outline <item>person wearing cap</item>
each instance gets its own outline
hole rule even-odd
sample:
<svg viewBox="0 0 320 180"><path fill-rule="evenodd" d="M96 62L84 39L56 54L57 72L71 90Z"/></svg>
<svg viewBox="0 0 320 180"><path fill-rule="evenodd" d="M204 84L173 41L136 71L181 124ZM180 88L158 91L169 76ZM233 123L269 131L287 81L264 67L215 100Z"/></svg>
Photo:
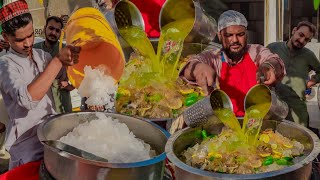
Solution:
<svg viewBox="0 0 320 180"><path fill-rule="evenodd" d="M233 10L228 10L221 14L218 21L218 37L222 45L222 49L212 49L206 50L196 55L192 55L184 68L180 71L180 76L187 81L199 85L206 93L214 85L227 93L231 100L233 105L233 109L237 117L244 117L244 99L246 94L249 89L258 83L263 83L267 85L273 85L281 81L285 74L285 68L283 63L279 56L270 52L269 50L261 45L255 44L247 44L247 21L243 14Z"/></svg>
<svg viewBox="0 0 320 180"><path fill-rule="evenodd" d="M0 9L0 17L1 25L3 30L2 34L5 40L9 42L10 48L7 53L0 58L0 88L9 117L5 145L10 154L9 170L13 168L32 161L36 161L42 159L43 155L43 147L37 136L37 126L44 120L47 115L55 113L53 106L52 95L50 89L52 83L59 72L63 65L72 65L77 63L80 50L80 47L71 46L67 46L59 51L59 52L53 59L50 54L38 49L33 49L34 33L32 17L29 11L27 2L23 0L19 0L7 4Z"/></svg>
<svg viewBox="0 0 320 180"><path fill-rule="evenodd" d="M310 88L314 85L320 82L320 63L314 53L310 50L304 47L309 43L316 33L316 27L311 23L307 21L301 21L297 26L293 28L291 37L288 41L284 42L276 42L272 43L267 46L272 52L277 54L281 57L284 62L287 71L286 75L282 81L276 88L280 97L287 103L290 109L289 113L286 119L293 121L302 125L309 128L309 117L305 100L305 90ZM314 70L315 74L307 81L309 74L310 70Z"/></svg>

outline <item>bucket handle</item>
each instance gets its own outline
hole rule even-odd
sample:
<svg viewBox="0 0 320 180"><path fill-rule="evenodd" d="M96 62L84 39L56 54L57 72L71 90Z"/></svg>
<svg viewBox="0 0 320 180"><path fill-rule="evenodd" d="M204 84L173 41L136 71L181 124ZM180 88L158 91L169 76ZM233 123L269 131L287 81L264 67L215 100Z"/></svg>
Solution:
<svg viewBox="0 0 320 180"><path fill-rule="evenodd" d="M110 28L106 26L102 20L103 19L99 16L93 15L82 15L82 16L72 19L70 19L63 30L62 29L60 38L59 42L60 40L59 45L59 50L63 48L62 47L63 42L62 44L65 34L65 29L67 28L68 24L70 24L72 21L86 17L94 18L99 21L108 29ZM80 41L80 40L81 39L78 39L76 40L70 44L75 45ZM112 27L111 30L112 31L113 31ZM104 20L108 21L105 19L104 19Z"/></svg>
<svg viewBox="0 0 320 180"><path fill-rule="evenodd" d="M67 27L72 21L77 20L82 18L86 18L90 17L88 18L93 18L101 22L106 28L111 30L112 31L113 31L112 27L111 29L104 24L106 23L102 20L104 20L108 23L109 23L105 18L95 15L84 15L80 16L76 18L70 19L67 23L65 27L66 29Z"/></svg>
<svg viewBox="0 0 320 180"><path fill-rule="evenodd" d="M61 50L62 49L63 39L65 35L65 31L63 30L62 29L60 38L59 43L59 50ZM78 38L78 39L72 42L71 44L75 46L77 46L80 41L81 43L81 38Z"/></svg>

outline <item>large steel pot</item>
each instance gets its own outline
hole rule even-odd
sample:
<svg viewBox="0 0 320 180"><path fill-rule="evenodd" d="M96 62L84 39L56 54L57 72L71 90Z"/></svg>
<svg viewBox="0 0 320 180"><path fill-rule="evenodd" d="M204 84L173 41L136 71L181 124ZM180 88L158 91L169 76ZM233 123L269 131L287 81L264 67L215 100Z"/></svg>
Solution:
<svg viewBox="0 0 320 180"><path fill-rule="evenodd" d="M123 115L106 113L106 115L119 119L119 122L125 123L134 134L139 138L143 140L151 146L159 154L152 159L144 161L132 163L109 163L94 161L88 159L84 159L79 157L59 150L49 146L43 142L44 148L44 162L47 169L52 176L57 179L79 180L98 179L126 180L130 179L134 180L151 179L161 180L164 172L164 161L166 157L164 150L165 144L169 136L167 132L150 122ZM77 113L73 113L60 115L53 117L47 121L43 122L38 129L38 136L40 141L51 140L56 140L73 130L73 128L80 124L97 118L94 112L81 112Z"/></svg>
<svg viewBox="0 0 320 180"><path fill-rule="evenodd" d="M262 129L271 128L278 131L285 136L296 140L304 144L305 148L304 155L294 159L295 164L291 166L275 171L265 173L244 175L236 174L225 174L206 171L186 165L184 162L179 159L181 152L183 151L196 142L201 142L201 140L196 138L194 134L196 128L187 128L177 132L170 137L166 145L165 150L169 159L175 166L175 175L178 180L193 180L195 179L200 180L245 179L264 179L281 180L290 179L303 180L301 179L309 180L311 175L312 167L312 162L320 152L320 140L313 132L306 128L289 121L283 120L284 121L265 120ZM219 121L215 121L209 131L216 134L220 133L223 126Z"/></svg>

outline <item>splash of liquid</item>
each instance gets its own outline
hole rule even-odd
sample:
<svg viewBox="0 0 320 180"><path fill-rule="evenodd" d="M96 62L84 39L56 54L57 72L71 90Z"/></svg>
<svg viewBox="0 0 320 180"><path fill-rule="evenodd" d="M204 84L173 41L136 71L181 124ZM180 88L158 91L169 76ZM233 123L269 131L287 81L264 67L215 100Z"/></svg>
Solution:
<svg viewBox="0 0 320 180"><path fill-rule="evenodd" d="M245 112L245 114L242 128L244 135L245 133L246 141L247 143L255 145L263 123L263 120L270 108L271 104L270 102L266 103L263 103L251 106Z"/></svg>
<svg viewBox="0 0 320 180"><path fill-rule="evenodd" d="M222 123L227 127L233 130L236 134L240 141L250 146L255 146L258 138L259 132L260 132L264 117L265 117L269 110L271 105L270 102L266 102L258 104L257 104L250 107L245 111L245 115L243 123L241 129L240 123L231 109L223 108L213 110L215 114Z"/></svg>
<svg viewBox="0 0 320 180"><path fill-rule="evenodd" d="M231 109L225 108L220 108L222 109L218 109L214 110L214 112L218 119L227 127L231 129L240 134L241 133L242 133L240 124L238 120Z"/></svg>
<svg viewBox="0 0 320 180"><path fill-rule="evenodd" d="M144 81L149 80L151 81L143 84L143 86L151 85L153 80L155 76L147 77L145 73L152 73L157 75L160 82L171 82L178 77L178 66L181 55L183 48L183 44L184 40L190 32L193 26L194 20L193 18L189 18L172 22L168 24L162 28L161 33L158 44L157 52L155 55L154 49L150 41L143 30L139 27L131 26L120 29L120 33L121 35L135 51L137 53L141 55L144 59L144 63L143 68L138 68L133 74L136 82L144 78Z"/></svg>
<svg viewBox="0 0 320 180"><path fill-rule="evenodd" d="M157 53L155 53L153 46L143 30L141 28L133 26L125 27L119 30L121 35L128 44L134 49L134 53L131 54L130 61L126 64L125 71L120 81L119 88L130 92L124 93L118 92L118 98L116 102L116 110L121 113L152 118L168 118L177 116L185 107L190 106L190 103L186 103L189 96L194 95L193 103L202 97L200 92L192 88L187 87L180 83L177 82L179 70L181 63L180 59L183 48L183 42L192 29L193 28L194 18L187 18L189 19L178 20L170 23L163 27L161 31L161 35L158 42ZM133 105L135 108L131 108Z"/></svg>

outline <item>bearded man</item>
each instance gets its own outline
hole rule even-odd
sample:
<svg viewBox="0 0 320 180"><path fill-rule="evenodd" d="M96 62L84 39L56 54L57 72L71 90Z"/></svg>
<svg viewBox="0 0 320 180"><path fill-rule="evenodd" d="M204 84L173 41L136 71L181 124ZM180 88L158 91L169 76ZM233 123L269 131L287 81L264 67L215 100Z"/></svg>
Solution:
<svg viewBox="0 0 320 180"><path fill-rule="evenodd" d="M52 85L52 88L51 88L55 106L55 109L57 113L63 113L72 112L72 107L70 91L74 89L74 87L68 83L67 71L65 66L63 66L60 71ZM44 27L45 41L37 43L32 48L41 49L49 53L52 57L56 56L59 52L59 41L61 33L63 26L63 21L61 18L54 16L49 16L51 17L47 18L46 23ZM64 44L63 47L65 46Z"/></svg>
<svg viewBox="0 0 320 180"><path fill-rule="evenodd" d="M290 109L289 113L286 119L293 121L302 125L309 128L309 117L305 100L305 90L320 82L320 63L314 53L310 50L305 47L308 42L315 36L316 32L316 27L311 23L307 21L301 21L297 26L293 28L291 36L289 40L285 42L278 42L272 43L267 46L273 53L277 53L283 60L287 71L287 74L282 81L282 83L276 87L276 89L279 95L288 105ZM315 74L309 79L308 77L310 70L314 70Z"/></svg>
<svg viewBox="0 0 320 180"><path fill-rule="evenodd" d="M261 45L255 44L247 44L247 21L243 14L233 10L229 10L221 14L218 21L218 37L222 44L223 49L209 49L197 55L191 56L188 62L180 73L180 76L187 81L199 85L206 93L210 93L208 91L214 84L229 95L233 105L233 109L237 117L244 117L244 98L249 89L258 83L263 83L267 85L274 85L282 80L285 74L285 68L283 63L279 56L270 52L269 50Z"/></svg>

